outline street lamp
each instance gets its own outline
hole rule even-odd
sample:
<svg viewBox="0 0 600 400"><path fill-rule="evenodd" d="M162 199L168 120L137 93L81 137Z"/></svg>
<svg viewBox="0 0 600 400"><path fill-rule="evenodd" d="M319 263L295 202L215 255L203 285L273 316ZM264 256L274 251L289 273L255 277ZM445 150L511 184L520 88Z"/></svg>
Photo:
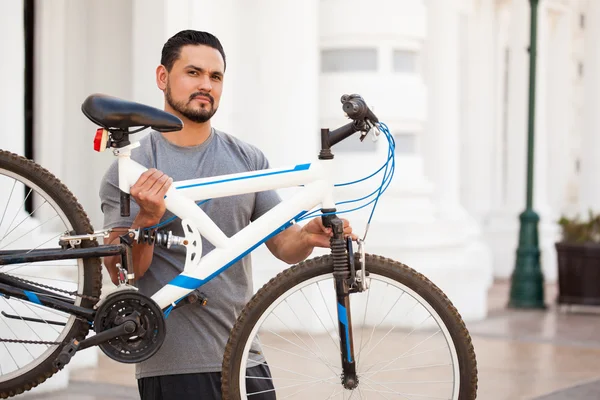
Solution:
<svg viewBox="0 0 600 400"><path fill-rule="evenodd" d="M530 0L531 18L530 48L529 53L530 59L529 78L530 82L529 87L528 143L527 171L527 189L526 208L524 212L520 214L520 222L519 241L517 252L516 266L511 277L511 287L508 308L545 308L544 297L544 279L540 264L539 236L538 231L539 216L532 208L533 190L534 140L535 92L535 82L537 37L537 12L539 0Z"/></svg>

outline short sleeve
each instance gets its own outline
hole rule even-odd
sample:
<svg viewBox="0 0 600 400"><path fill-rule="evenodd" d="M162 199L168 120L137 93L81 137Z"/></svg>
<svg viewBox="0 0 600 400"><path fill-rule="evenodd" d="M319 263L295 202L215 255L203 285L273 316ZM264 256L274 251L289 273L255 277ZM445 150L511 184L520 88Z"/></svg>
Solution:
<svg viewBox="0 0 600 400"><path fill-rule="evenodd" d="M131 204L130 217L122 217L120 214L120 190L118 186L118 166L116 161L109 168L102 179L99 192L101 210L104 216L104 221L103 225L104 229L108 229L118 227L130 227L132 224L139 210L137 205L132 199Z"/></svg>
<svg viewBox="0 0 600 400"><path fill-rule="evenodd" d="M269 190L256 193L255 204L253 213L251 217L251 221L254 221L281 202L281 199L278 193L274 190ZM256 158L255 162L256 170L268 169L270 166L268 160L261 151L257 149L256 152Z"/></svg>

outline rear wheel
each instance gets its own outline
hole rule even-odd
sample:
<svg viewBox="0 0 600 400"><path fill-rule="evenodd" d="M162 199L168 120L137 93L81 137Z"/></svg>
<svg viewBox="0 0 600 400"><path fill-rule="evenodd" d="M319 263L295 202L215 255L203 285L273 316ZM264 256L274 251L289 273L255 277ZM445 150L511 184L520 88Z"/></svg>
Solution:
<svg viewBox="0 0 600 400"><path fill-rule="evenodd" d="M57 248L59 237L68 232L79 234L92 233L93 229L84 210L67 187L49 172L33 162L15 154L0 150L0 251L23 249ZM38 385L58 371L52 364L64 346L74 338L81 340L88 334L90 324L66 313L12 297L0 296L0 398L11 397ZM0 265L0 278L4 282L23 280L60 296L69 298L78 306L90 308L97 302L101 289L101 263L99 258L63 260L4 265ZM83 240L80 247L98 246L96 242ZM28 212L26 206L32 199L32 206ZM35 323L27 319L42 320Z"/></svg>
<svg viewBox="0 0 600 400"><path fill-rule="evenodd" d="M440 290L422 275L402 264L379 256L366 255L366 269L369 274L370 290L350 295L352 329L358 384L353 390L343 388L333 273L333 261L329 255L301 263L281 273L259 290L240 315L226 346L223 364L222 390L224 399L256 399L276 392L277 398L318 399L387 399L438 398L460 400L476 399L477 372L475 355L470 336L457 310ZM269 366L272 377L255 378L248 369L261 364ZM272 389L255 390L254 378L271 383Z"/></svg>

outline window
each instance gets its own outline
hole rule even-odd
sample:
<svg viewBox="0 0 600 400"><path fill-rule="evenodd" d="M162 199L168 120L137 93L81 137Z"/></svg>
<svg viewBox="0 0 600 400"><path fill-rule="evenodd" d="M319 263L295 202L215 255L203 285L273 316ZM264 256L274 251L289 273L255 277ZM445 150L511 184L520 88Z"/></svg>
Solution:
<svg viewBox="0 0 600 400"><path fill-rule="evenodd" d="M394 72L407 73L417 73L417 60L418 56L415 51L405 50L395 50L393 56L393 68Z"/></svg>
<svg viewBox="0 0 600 400"><path fill-rule="evenodd" d="M377 50L374 48L348 48L346 49L329 49L321 51L321 72L352 72L377 71Z"/></svg>

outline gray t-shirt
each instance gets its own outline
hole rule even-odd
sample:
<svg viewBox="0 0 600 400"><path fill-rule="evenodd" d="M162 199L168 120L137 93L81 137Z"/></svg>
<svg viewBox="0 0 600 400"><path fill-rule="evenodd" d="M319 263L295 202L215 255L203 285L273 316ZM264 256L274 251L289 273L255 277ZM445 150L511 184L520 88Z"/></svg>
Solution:
<svg viewBox="0 0 600 400"><path fill-rule="evenodd" d="M205 307L195 304L189 304L170 313L166 321L167 335L161 348L153 357L136 365L136 378L161 375L221 371L223 353L230 332L243 307L250 299L253 293L251 257L248 255L199 289L207 295L208 303ZM132 151L132 159L149 168L155 168L167 174L175 181L257 170L269 168L269 163L261 151L255 147L225 133L213 129L210 136L202 145L187 147L178 146L168 141L158 132L153 131L140 141L140 146ZM280 198L274 190L214 199L199 205L229 238L280 202ZM155 245L154 256L149 269L137 283L139 290L150 297L182 271L185 263L185 247L167 249ZM104 176L100 189L101 207L104 214L104 228L129 227L140 209L132 198L130 217L120 217L118 178L118 166L115 161ZM183 237L180 218L176 218L160 228ZM203 238L203 256L215 247ZM160 222L172 218L173 214L167 211Z"/></svg>

